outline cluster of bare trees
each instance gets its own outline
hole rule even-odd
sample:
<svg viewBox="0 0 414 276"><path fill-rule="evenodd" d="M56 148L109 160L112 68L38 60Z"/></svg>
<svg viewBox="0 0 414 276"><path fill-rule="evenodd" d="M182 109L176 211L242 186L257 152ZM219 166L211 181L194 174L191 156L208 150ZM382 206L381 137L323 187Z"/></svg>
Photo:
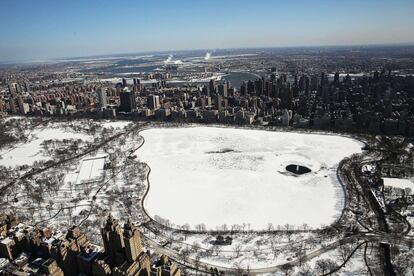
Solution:
<svg viewBox="0 0 414 276"><path fill-rule="evenodd" d="M11 119L7 121L0 120L0 149L8 145L15 144L13 143L24 142L28 140L27 131L33 129L34 125L31 121L25 119L19 120Z"/></svg>
<svg viewBox="0 0 414 276"><path fill-rule="evenodd" d="M315 265L315 269L318 273L320 275L325 275L335 270L338 266L338 264L334 261L333 260L328 258L323 258L325 259L320 259L316 261Z"/></svg>
<svg viewBox="0 0 414 276"><path fill-rule="evenodd" d="M63 159L81 152L85 149L85 143L80 139L62 139L64 140L56 139L50 139L42 142L41 146L44 154L48 156L51 156L58 159Z"/></svg>
<svg viewBox="0 0 414 276"><path fill-rule="evenodd" d="M377 157L379 163L409 164L412 164L414 160L414 148L410 146L410 142L408 138L404 137L384 136L373 137L371 142L370 153Z"/></svg>
<svg viewBox="0 0 414 276"><path fill-rule="evenodd" d="M82 120L82 123L79 123L79 121L69 122L71 123L66 123L65 126L66 128L75 132L82 132L87 134L93 136L97 133L101 132L103 128L101 124L99 122L92 120Z"/></svg>
<svg viewBox="0 0 414 276"><path fill-rule="evenodd" d="M316 261L314 266L313 268L307 263L300 264L297 271L295 272L294 266L292 264L288 263L282 265L281 269L284 274L284 275L289 276L294 274L300 276L326 275L331 275L338 268L338 264L333 260L329 258L324 258Z"/></svg>
<svg viewBox="0 0 414 276"><path fill-rule="evenodd" d="M413 250L409 250L404 252L400 252L393 260L393 265L398 275L414 275L414 252Z"/></svg>
<svg viewBox="0 0 414 276"><path fill-rule="evenodd" d="M166 226L166 227L171 228L169 227L174 227L174 225L169 219L165 219L157 215L154 215L154 220L159 223Z"/></svg>

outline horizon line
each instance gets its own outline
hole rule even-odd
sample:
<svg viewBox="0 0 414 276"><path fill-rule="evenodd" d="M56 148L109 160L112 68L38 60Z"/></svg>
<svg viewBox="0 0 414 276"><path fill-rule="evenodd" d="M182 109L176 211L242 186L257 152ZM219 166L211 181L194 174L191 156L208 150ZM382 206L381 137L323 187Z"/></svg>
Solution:
<svg viewBox="0 0 414 276"><path fill-rule="evenodd" d="M20 65L38 63L69 62L76 59L91 59L103 57L113 57L125 55L160 53L160 54L165 53L173 54L175 52L203 51L238 50L281 49L289 49L312 48L332 48L339 47L337 48L356 47L374 47L378 46L387 47L410 46L414 47L414 42L401 42L399 43L380 43L358 44L325 44L319 45L275 46L240 47L218 48L206 48L186 49L164 50L148 50L125 52L118 52L103 54L98 54L75 56L77 55L63 57L35 59L15 60L0 60L0 65Z"/></svg>

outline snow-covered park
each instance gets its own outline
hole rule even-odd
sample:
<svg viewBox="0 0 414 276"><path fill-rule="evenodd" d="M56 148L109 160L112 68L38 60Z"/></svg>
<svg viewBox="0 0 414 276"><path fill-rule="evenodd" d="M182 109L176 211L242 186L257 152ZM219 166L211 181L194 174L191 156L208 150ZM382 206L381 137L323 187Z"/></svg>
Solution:
<svg viewBox="0 0 414 276"><path fill-rule="evenodd" d="M120 217L126 217L127 211L132 219L139 215L139 196L145 192L143 181L146 171L145 165L128 158L131 149L136 148L136 143L141 139L130 121L100 121L88 120L64 121L34 118L14 117L0 122L4 122L14 124L6 128L10 133L19 138L12 142L4 145L0 150L0 170L2 177L0 184L4 194L0 203L0 207L10 212L16 213L20 218L29 220L32 224L42 223L51 227L67 227L85 220L86 226L95 223L109 211Z"/></svg>
<svg viewBox="0 0 414 276"><path fill-rule="evenodd" d="M52 139L57 139L61 140L68 139L80 139L86 141L93 141L93 137L82 133L76 133L72 131L65 131L65 129L56 127L56 125L52 126L44 127L39 127L34 130L28 134L28 141L25 143L20 143L16 145L9 149L5 149L0 152L1 159L0 160L0 165L15 167L13 166L30 165L36 161L47 161L50 157L41 153L42 147L42 143L47 140Z"/></svg>
<svg viewBox="0 0 414 276"><path fill-rule="evenodd" d="M361 152L362 143L350 138L332 135L312 134L212 127L190 127L188 128L157 128L149 129L139 132L145 139L145 143L137 152L138 158L150 166L151 172L149 176L150 189L143 205L152 217L158 216L176 225L188 224L193 228L199 224L204 224L209 229L221 229L225 223L228 227L235 224L244 225L253 230L264 230L271 224L275 227L289 225L293 227L301 227L305 224L310 227L316 228L332 224L340 215L344 205L344 193L336 174L338 164L344 157ZM288 172L285 167L291 164L304 166L312 170L308 173L299 175Z"/></svg>
<svg viewBox="0 0 414 276"><path fill-rule="evenodd" d="M18 143L0 150L0 166L12 167L26 165L31 165L37 161L48 161L52 155L43 151L43 143L50 140L55 140L59 141L68 140L80 140L86 142L93 142L94 138L92 135L88 134L83 131L67 128L64 123L50 122L49 124L41 125L25 131L28 139L27 141ZM131 123L127 121L101 121L97 124L103 128L118 130L120 130ZM9 117L5 121L12 120L31 121L23 117ZM87 127L87 121L83 121L79 124L74 125Z"/></svg>

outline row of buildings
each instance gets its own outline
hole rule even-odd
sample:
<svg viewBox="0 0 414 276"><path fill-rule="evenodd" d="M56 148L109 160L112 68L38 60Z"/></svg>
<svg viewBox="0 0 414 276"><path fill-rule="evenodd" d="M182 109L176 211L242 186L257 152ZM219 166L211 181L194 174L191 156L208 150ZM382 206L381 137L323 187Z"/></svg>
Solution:
<svg viewBox="0 0 414 276"><path fill-rule="evenodd" d="M123 227L113 217L109 215L104 226L101 230L104 248L92 244L77 226L73 226L65 233L35 226L29 226L19 222L15 216L2 214L0 218L0 275L51 275L55 276L68 275L91 275L98 276L111 275L180 276L181 272L177 265L165 256L159 256L143 250L140 233L136 227L128 221Z"/></svg>
<svg viewBox="0 0 414 276"><path fill-rule="evenodd" d="M325 73L308 75L294 76L270 74L261 78L243 82L239 89L234 87L227 81L221 82L211 79L209 83L198 84L166 82L163 78L144 83L137 79L123 80L117 84L96 82L86 84L81 82L63 83L55 83L33 87L28 84L9 83L7 94L0 97L0 112L11 114L22 114L52 116L84 116L102 118L127 117L137 119L152 119L191 122L234 124L256 124L276 126L291 126L300 128L335 129L350 131L355 130L369 131L375 133L414 135L414 76L399 76L383 71L351 78L349 74L344 76L336 73L331 80Z"/></svg>

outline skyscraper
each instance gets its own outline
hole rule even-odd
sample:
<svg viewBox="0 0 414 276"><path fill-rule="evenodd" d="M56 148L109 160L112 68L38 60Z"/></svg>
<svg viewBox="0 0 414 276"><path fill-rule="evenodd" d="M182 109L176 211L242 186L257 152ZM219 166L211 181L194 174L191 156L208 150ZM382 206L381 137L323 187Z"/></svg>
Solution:
<svg viewBox="0 0 414 276"><path fill-rule="evenodd" d="M14 85L9 83L8 86L9 94L11 94L11 95L15 93L15 90Z"/></svg>
<svg viewBox="0 0 414 276"><path fill-rule="evenodd" d="M336 72L334 76L334 83L337 84L339 83L340 79L339 80L340 76L338 72Z"/></svg>
<svg viewBox="0 0 414 276"><path fill-rule="evenodd" d="M160 103L159 96L155 95L151 95L149 96L148 96L147 100L147 104L150 109L155 110L159 108L160 107Z"/></svg>
<svg viewBox="0 0 414 276"><path fill-rule="evenodd" d="M133 92L132 92L126 88L125 87L121 93L120 91L120 105L119 110L123 112L129 112L133 111L136 107L135 93Z"/></svg>
<svg viewBox="0 0 414 276"><path fill-rule="evenodd" d="M264 80L262 77L261 79L257 79L254 83L255 87L255 91L256 95L260 96L263 95L264 91Z"/></svg>
<svg viewBox="0 0 414 276"><path fill-rule="evenodd" d="M124 254L124 250L125 246L123 236L122 229L117 220L116 221L110 214L107 219L106 223L104 227L101 231L102 236L105 250L109 257L109 265L112 267L121 266L125 260Z"/></svg>
<svg viewBox="0 0 414 276"><path fill-rule="evenodd" d="M110 215L109 215L103 229L101 230L104 243L105 251L109 257L109 265L112 269L112 275L148 275L151 270L149 255L142 251L141 238L138 229L128 221L122 229L116 220ZM102 271L104 267L100 265L94 268Z"/></svg>
<svg viewBox="0 0 414 276"><path fill-rule="evenodd" d="M247 84L244 80L240 88L240 95L242 96L246 96L247 94Z"/></svg>
<svg viewBox="0 0 414 276"><path fill-rule="evenodd" d="M122 85L124 88L127 87L127 81L124 77L122 80Z"/></svg>
<svg viewBox="0 0 414 276"><path fill-rule="evenodd" d="M125 247L125 257L127 261L132 262L137 260L142 251L142 247L141 243L140 234L137 228L135 227L128 221L124 226L124 230L123 235Z"/></svg>
<svg viewBox="0 0 414 276"><path fill-rule="evenodd" d="M16 114L17 113L16 102L14 97L10 97L9 100L9 107L12 114Z"/></svg>
<svg viewBox="0 0 414 276"><path fill-rule="evenodd" d="M140 79L136 78L133 79L133 84L136 85L138 85L139 86L141 82L140 83Z"/></svg>
<svg viewBox="0 0 414 276"><path fill-rule="evenodd" d="M23 114L24 115L28 113L30 109L29 110L29 105L26 103L25 103L23 98L22 95L19 95L17 98L19 110L20 114Z"/></svg>
<svg viewBox="0 0 414 276"><path fill-rule="evenodd" d="M102 108L106 107L107 103L107 97L106 88L99 88L97 92L98 101L100 109L101 108Z"/></svg>
<svg viewBox="0 0 414 276"><path fill-rule="evenodd" d="M228 97L228 88L227 83L222 84L218 85L218 93L223 97Z"/></svg>
<svg viewBox="0 0 414 276"><path fill-rule="evenodd" d="M209 90L210 94L213 93L215 93L216 89L216 84L215 80L211 79L209 83Z"/></svg>

